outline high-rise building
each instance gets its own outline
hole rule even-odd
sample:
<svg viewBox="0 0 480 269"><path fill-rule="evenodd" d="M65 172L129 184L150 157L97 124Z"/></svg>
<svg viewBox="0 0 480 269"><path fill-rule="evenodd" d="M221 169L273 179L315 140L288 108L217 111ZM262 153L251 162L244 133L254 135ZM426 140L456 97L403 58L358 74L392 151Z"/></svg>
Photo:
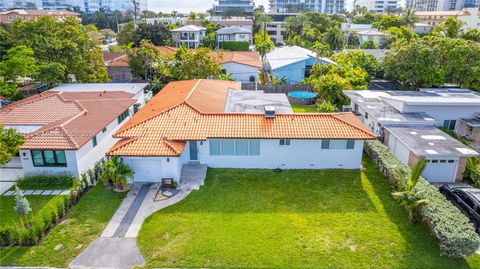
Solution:
<svg viewBox="0 0 480 269"><path fill-rule="evenodd" d="M392 9L395 9L401 7L400 2L401 1L395 0L356 0L353 4L363 7L365 7L370 11L381 13L384 13Z"/></svg>
<svg viewBox="0 0 480 269"><path fill-rule="evenodd" d="M297 13L301 12L312 11L329 14L339 13L343 13L345 10L345 0L289 0L269 0L269 12L274 13Z"/></svg>
<svg viewBox="0 0 480 269"><path fill-rule="evenodd" d="M407 7L412 8L417 11L455 11L455 10L459 11L465 8L472 7L478 7L478 0L407 0Z"/></svg>
<svg viewBox="0 0 480 269"><path fill-rule="evenodd" d="M253 15L254 7L254 1L252 0L215 0L219 3L214 5L214 7L215 15L220 16L224 15L224 14L228 13L229 16L251 16Z"/></svg>
<svg viewBox="0 0 480 269"><path fill-rule="evenodd" d="M0 0L0 11L3 11L14 8L27 9L59 10L73 9L76 6L82 11L89 13L93 13L102 9L114 11L114 10L125 11L133 10L133 5L132 0ZM140 11L147 9L147 0L137 0L139 3Z"/></svg>

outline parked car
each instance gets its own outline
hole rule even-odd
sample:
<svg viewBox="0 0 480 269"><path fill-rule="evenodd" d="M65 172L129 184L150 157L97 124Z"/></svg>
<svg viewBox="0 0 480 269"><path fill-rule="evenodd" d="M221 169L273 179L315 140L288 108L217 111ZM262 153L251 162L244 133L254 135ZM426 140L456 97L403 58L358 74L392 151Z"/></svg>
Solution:
<svg viewBox="0 0 480 269"><path fill-rule="evenodd" d="M480 190L465 184L454 183L456 184L443 184L440 188L440 192L446 196L451 202L461 209L464 214L466 215L473 221L476 226L478 231L480 232Z"/></svg>

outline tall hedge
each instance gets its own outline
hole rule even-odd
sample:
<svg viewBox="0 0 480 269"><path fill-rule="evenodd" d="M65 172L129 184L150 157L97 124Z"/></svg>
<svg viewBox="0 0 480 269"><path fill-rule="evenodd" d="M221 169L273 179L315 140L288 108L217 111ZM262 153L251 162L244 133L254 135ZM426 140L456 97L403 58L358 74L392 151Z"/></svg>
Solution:
<svg viewBox="0 0 480 269"><path fill-rule="evenodd" d="M419 193L419 199L427 199L428 203L421 206L419 211L422 220L428 227L438 243L442 255L454 258L459 258L473 254L480 247L480 238L477 234L473 225L465 215L439 192L437 188L432 185L422 177L415 187ZM376 141L367 141L365 145L365 151L374 161L395 189L402 185L411 172L410 168L399 160L389 149L389 148L380 142Z"/></svg>
<svg viewBox="0 0 480 269"><path fill-rule="evenodd" d="M224 50L231 51L249 51L249 47L250 43L246 41L223 41L222 44Z"/></svg>

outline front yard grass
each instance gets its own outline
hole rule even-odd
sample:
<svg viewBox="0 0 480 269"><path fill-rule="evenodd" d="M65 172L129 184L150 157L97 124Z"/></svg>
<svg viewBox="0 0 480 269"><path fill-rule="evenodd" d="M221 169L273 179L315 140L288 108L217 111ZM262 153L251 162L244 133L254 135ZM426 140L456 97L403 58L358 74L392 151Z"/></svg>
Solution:
<svg viewBox="0 0 480 269"><path fill-rule="evenodd" d="M392 199L390 187L370 160L364 160L365 171L315 170L290 170L279 173L267 170L209 169L205 186L191 194L184 200L152 215L144 223L137 241L148 267L188 267L277 268L303 267L310 268L462 268L477 267L480 263L477 255L467 260L461 259L453 260L442 256L424 225L408 223L406 211Z"/></svg>
<svg viewBox="0 0 480 269"><path fill-rule="evenodd" d="M101 183L88 191L61 222L52 229L43 239L38 245L30 247L4 247L0 248L0 265L4 266L8 265L25 266L38 266L67 267L69 262L84 250L94 239L98 237L120 204L125 194L116 192L106 189ZM58 244L60 246L60 250L55 250Z"/></svg>
<svg viewBox="0 0 480 269"><path fill-rule="evenodd" d="M10 224L21 221L20 220L14 209L15 205L15 196L0 196L0 225ZM27 195L25 196L29 202L32 212L28 217L30 219L32 214L34 214L44 206L52 199L56 199L56 196Z"/></svg>

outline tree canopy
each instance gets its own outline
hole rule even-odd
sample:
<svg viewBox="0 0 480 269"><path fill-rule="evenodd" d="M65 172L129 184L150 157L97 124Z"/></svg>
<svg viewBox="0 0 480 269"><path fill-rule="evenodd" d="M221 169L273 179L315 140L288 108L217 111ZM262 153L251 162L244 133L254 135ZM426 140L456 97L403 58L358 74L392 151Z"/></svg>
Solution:
<svg viewBox="0 0 480 269"><path fill-rule="evenodd" d="M8 163L18 152L20 147L24 142L24 137L15 130L17 129L7 128L0 124L0 165L4 165Z"/></svg>

